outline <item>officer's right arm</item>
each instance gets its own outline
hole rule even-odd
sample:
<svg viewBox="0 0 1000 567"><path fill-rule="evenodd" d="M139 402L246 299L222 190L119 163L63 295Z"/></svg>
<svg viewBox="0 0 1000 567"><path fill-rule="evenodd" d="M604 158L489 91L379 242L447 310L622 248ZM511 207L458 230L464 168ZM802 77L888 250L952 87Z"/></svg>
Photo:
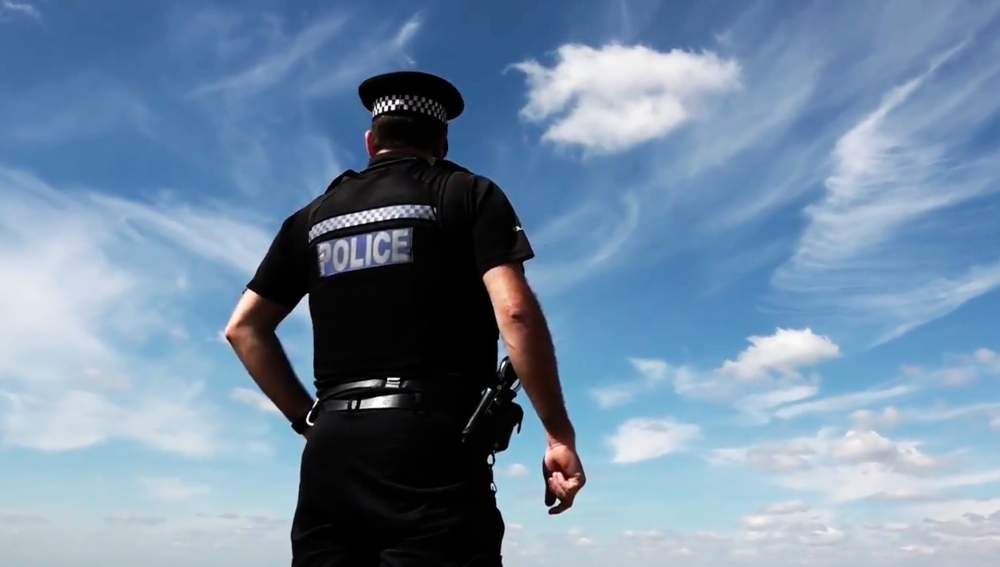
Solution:
<svg viewBox="0 0 1000 567"><path fill-rule="evenodd" d="M575 446L575 433L564 404L552 339L540 305L525 277L522 263L535 256L511 204L501 189L489 180L477 176L471 195L471 208L472 228L476 261L492 303L499 328L512 363L528 396L546 431L551 445Z"/></svg>
<svg viewBox="0 0 1000 567"><path fill-rule="evenodd" d="M225 336L252 378L262 391L289 420L295 420L306 413L312 406L312 399L297 377L275 332L278 326L307 292L308 278L308 267L303 244L307 228L304 223L305 217L300 211L285 221L236 307L225 329Z"/></svg>

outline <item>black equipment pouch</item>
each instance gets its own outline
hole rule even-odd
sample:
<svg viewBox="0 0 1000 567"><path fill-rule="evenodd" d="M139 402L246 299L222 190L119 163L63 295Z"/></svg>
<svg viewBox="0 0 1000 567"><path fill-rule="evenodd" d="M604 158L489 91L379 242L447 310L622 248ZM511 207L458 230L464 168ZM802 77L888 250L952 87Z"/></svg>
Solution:
<svg viewBox="0 0 1000 567"><path fill-rule="evenodd" d="M510 362L509 357L505 357L501 362L496 375L496 381L485 389L480 401L462 433L463 442L479 447L493 455L505 451L508 447L515 431L520 432L524 414L523 409L514 400L520 387L520 382Z"/></svg>
<svg viewBox="0 0 1000 567"><path fill-rule="evenodd" d="M519 433L522 425L524 414L522 407L511 399L497 406L493 414L489 416L491 418L489 425L492 431L493 447L493 453L499 453L508 449L515 430Z"/></svg>

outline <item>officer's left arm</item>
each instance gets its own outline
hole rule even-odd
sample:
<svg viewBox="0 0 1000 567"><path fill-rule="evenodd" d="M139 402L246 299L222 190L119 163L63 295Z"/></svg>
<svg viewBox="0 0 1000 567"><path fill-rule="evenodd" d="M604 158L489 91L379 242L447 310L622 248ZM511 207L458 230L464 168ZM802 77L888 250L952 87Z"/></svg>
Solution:
<svg viewBox="0 0 1000 567"><path fill-rule="evenodd" d="M304 296L307 288L308 269L299 242L303 240L301 215L296 214L286 220L237 305L226 327L225 336L250 375L262 391L290 421L298 419L310 409L313 400L296 375L276 334L276 329Z"/></svg>

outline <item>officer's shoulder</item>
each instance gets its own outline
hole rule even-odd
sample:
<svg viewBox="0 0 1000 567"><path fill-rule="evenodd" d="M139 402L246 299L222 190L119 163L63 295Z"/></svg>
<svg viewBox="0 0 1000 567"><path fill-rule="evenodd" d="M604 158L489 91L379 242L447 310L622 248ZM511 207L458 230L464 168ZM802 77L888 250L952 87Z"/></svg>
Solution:
<svg viewBox="0 0 1000 567"><path fill-rule="evenodd" d="M466 185L469 189L482 191L493 190L498 190L499 186L488 176L474 172L464 167L447 160L437 160L435 163L436 166L449 172L452 176L453 181L457 181Z"/></svg>

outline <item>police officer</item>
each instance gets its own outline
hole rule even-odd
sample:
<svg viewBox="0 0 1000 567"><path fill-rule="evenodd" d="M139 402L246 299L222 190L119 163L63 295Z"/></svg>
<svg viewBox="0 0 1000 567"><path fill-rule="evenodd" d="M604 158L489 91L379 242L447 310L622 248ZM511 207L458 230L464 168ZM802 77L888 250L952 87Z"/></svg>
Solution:
<svg viewBox="0 0 1000 567"><path fill-rule="evenodd" d="M549 501L551 515L567 510L586 480L575 447L575 433L564 407L551 338L542 311L526 280L522 264L535 255L504 192L492 181L446 160L448 122L461 114L465 103L456 88L444 79L420 72L397 72L369 78L359 88L360 98L374 119L365 139L371 161L362 172L348 170L332 182L325 193L285 220L227 324L226 336L253 379L307 441L302 456L298 501L291 534L294 567L500 566L504 523L496 504L490 463L481 450L462 442L460 432L495 369L499 336L547 433L548 448L542 464L547 488L559 501ZM316 402L296 378L274 330L306 294L313 323Z"/></svg>

